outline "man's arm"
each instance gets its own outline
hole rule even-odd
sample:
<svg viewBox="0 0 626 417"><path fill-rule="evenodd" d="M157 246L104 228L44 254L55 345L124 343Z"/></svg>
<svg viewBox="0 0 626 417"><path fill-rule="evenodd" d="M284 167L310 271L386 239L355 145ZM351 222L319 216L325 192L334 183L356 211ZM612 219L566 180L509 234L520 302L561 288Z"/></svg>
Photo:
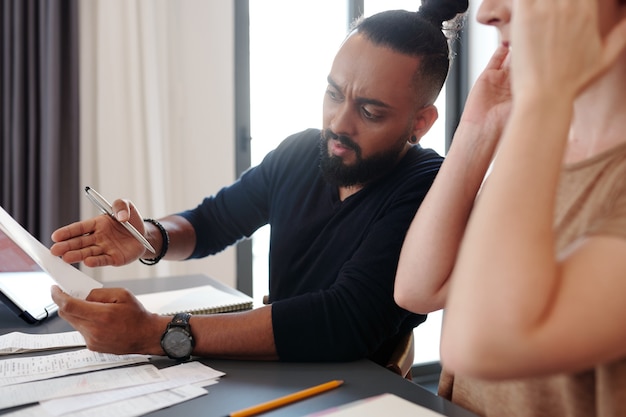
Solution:
<svg viewBox="0 0 626 417"><path fill-rule="evenodd" d="M163 259L170 260L184 260L190 257L196 245L196 235L195 230L188 220L181 216L177 215L171 215L157 220L167 232L169 239L168 249ZM163 245L163 235L156 225L149 222L145 222L145 227L147 239L155 249L157 255L162 252ZM154 258L155 254L145 251L141 258Z"/></svg>
<svg viewBox="0 0 626 417"><path fill-rule="evenodd" d="M56 256L60 256L66 263L74 263L83 262L90 267L126 265L140 258L153 258L162 251L163 239L158 227L148 222L144 222L141 215L131 201L119 199L112 204L114 213L120 222L129 221L141 233L146 237L156 251L155 255L145 249L142 244L131 235L119 222L107 215L102 215L89 219L73 223L58 229L51 236L54 243L50 249L51 253ZM171 215L159 220L168 232L170 241L165 258L172 260L182 260L188 258L193 251L196 243L196 236L194 228L184 217L177 215Z"/></svg>
<svg viewBox="0 0 626 417"><path fill-rule="evenodd" d="M160 339L172 317L159 315L147 312L134 296L126 290L117 288L105 288L92 291L85 301L64 294L57 286L52 288L52 298L59 307L59 315L68 322L84 336L88 348L95 351L119 354L133 353L165 355L160 345ZM273 335L271 319L272 309L270 305L246 312L228 313L212 315L193 315L190 321L191 330L196 343L193 354L197 356L239 359L276 360L277 356Z"/></svg>

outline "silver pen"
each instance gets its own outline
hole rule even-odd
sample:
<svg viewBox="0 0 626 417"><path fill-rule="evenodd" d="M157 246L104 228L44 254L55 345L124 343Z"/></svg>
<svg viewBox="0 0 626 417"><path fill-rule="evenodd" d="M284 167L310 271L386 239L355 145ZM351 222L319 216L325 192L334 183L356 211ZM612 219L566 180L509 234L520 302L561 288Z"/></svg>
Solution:
<svg viewBox="0 0 626 417"><path fill-rule="evenodd" d="M124 227L148 250L154 254L156 254L155 250L142 234L138 232L134 226L128 222L122 222L117 219L114 214L111 204L95 190L86 185L85 190L86 195L92 203L98 207L103 213L108 215L117 221Z"/></svg>

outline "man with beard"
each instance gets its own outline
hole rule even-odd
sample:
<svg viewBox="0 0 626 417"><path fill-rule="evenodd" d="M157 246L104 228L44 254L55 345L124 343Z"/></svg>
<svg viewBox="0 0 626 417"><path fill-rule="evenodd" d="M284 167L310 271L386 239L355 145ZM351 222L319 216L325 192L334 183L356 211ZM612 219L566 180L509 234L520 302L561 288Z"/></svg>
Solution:
<svg viewBox="0 0 626 417"><path fill-rule="evenodd" d="M426 319L398 307L393 300L394 277L404 234L443 161L441 156L416 144L438 118L434 104L446 77L449 65L448 39L442 31L442 23L468 8L465 0L455 9L440 10L442 2L428 2L417 12L396 11L384 12L358 22L341 47L332 65L324 100L323 131L311 129L289 136L257 166L248 170L235 183L208 197L197 208L156 220L143 219L130 200L116 200L113 205L118 221L130 221L150 242L159 254L155 257L108 215L68 225L54 232L52 253L70 263L82 261L88 266L122 265L137 259L151 265L162 259L179 260L212 255L244 238L265 224L271 224L269 305L246 312L175 318L188 321L194 341L186 352L172 352L159 343L172 318L148 313L128 291L121 289L96 289L84 300L74 299L56 287L51 290L60 315L84 335L89 349L114 353L141 353L186 358L191 354L201 356L296 361L352 360L366 357L382 364L395 341Z"/></svg>

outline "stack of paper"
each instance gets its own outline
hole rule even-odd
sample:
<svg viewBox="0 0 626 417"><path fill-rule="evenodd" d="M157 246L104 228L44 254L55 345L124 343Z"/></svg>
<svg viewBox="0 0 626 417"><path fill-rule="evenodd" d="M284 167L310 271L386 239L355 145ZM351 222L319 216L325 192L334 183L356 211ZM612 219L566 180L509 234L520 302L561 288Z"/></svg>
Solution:
<svg viewBox="0 0 626 417"><path fill-rule="evenodd" d="M158 370L153 364L148 364L149 355L117 355L98 353L84 349L42 356L20 357L0 360L0 410L31 404L35 404L3 415L17 417L94 417L103 416L131 417L138 416L206 394L204 387L216 383L224 373L206 366L199 362L189 362ZM51 335L40 335L45 338Z"/></svg>

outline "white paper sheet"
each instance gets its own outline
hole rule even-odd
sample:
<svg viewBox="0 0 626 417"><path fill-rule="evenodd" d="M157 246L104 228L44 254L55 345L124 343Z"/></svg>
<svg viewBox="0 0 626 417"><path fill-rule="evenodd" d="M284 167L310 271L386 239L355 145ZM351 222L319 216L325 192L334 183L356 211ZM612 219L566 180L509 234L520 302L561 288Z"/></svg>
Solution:
<svg viewBox="0 0 626 417"><path fill-rule="evenodd" d="M9 385L41 380L83 372L118 367L125 365L139 363L148 361L149 356L143 355L117 355L95 352L85 349L48 355L4 359L0 361L0 387Z"/></svg>
<svg viewBox="0 0 626 417"><path fill-rule="evenodd" d="M0 336L0 355L4 355L54 349L74 347L85 346L85 341L82 335L77 331L70 331L70 332L43 334L31 334L19 332L12 332Z"/></svg>
<svg viewBox="0 0 626 417"><path fill-rule="evenodd" d="M0 229L19 246L25 252L46 272L54 279L64 291L73 296L84 299L92 289L102 287L102 284L96 281L84 273L51 254L48 248L36 239L17 222L0 206Z"/></svg>
<svg viewBox="0 0 626 417"><path fill-rule="evenodd" d="M188 385L195 385L202 382L209 385L217 378L221 377L225 373L213 369L198 362L188 362L159 370L165 380L151 384L141 385L119 389L60 398L40 402L41 406L51 415L56 417L81 410L110 403L116 403L123 400Z"/></svg>
<svg viewBox="0 0 626 417"><path fill-rule="evenodd" d="M33 403L49 399L102 391L158 382L165 380L157 368L152 365L140 365L113 369L39 381L0 387L0 409Z"/></svg>
<svg viewBox="0 0 626 417"><path fill-rule="evenodd" d="M390 393L384 394L348 403L347 404L311 414L305 417L378 417L383 416L412 417L442 417L444 415Z"/></svg>
<svg viewBox="0 0 626 417"><path fill-rule="evenodd" d="M149 394L142 396L120 401L113 404L108 404L71 413L64 415L64 417L137 417L155 411L207 394L207 390L193 386L184 386L168 390ZM41 405L36 405L5 414L4 417L55 417L47 412Z"/></svg>

